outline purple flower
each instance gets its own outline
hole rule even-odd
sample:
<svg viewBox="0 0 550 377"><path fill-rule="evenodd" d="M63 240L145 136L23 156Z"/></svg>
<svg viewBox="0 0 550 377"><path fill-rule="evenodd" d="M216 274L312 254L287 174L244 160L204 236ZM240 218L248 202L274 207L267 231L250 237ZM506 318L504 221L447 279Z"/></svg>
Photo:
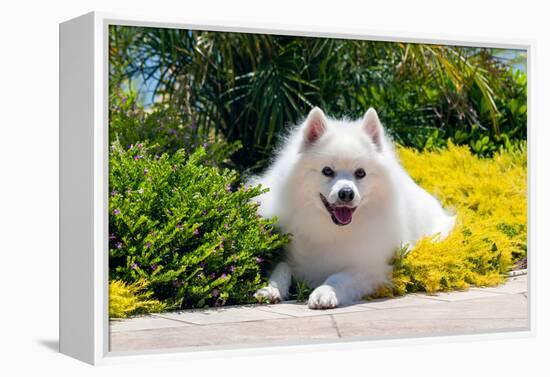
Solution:
<svg viewBox="0 0 550 377"><path fill-rule="evenodd" d="M196 236L200 235L200 232L198 228L194 230L193 234Z"/></svg>
<svg viewBox="0 0 550 377"><path fill-rule="evenodd" d="M151 242L148 242L145 244L145 248L149 249L151 246Z"/></svg>
<svg viewBox="0 0 550 377"><path fill-rule="evenodd" d="M218 297L219 293L219 290L218 289L214 289L212 292L212 296L214 297Z"/></svg>
<svg viewBox="0 0 550 377"><path fill-rule="evenodd" d="M117 242L115 245L115 246L117 249L121 249L123 245L122 244L121 242Z"/></svg>
<svg viewBox="0 0 550 377"><path fill-rule="evenodd" d="M221 278L224 279L227 277L226 273L222 273Z"/></svg>
<svg viewBox="0 0 550 377"><path fill-rule="evenodd" d="M223 210L223 209L220 205L217 210L219 211L217 212L222 212Z"/></svg>
<svg viewBox="0 0 550 377"><path fill-rule="evenodd" d="M179 224L177 224L176 227L178 230L182 230L183 228L183 226Z"/></svg>
<svg viewBox="0 0 550 377"><path fill-rule="evenodd" d="M216 278L216 274L214 272L209 275L211 279L212 277L212 279Z"/></svg>
<svg viewBox="0 0 550 377"><path fill-rule="evenodd" d="M256 260L257 263L261 263L265 260L263 258L259 257L257 257Z"/></svg>
<svg viewBox="0 0 550 377"><path fill-rule="evenodd" d="M203 142L203 148L207 148L209 145L208 141L207 143L206 141L204 144Z"/></svg>
<svg viewBox="0 0 550 377"><path fill-rule="evenodd" d="M113 189L111 192L111 196L113 196L117 194L117 191Z"/></svg>
<svg viewBox="0 0 550 377"><path fill-rule="evenodd" d="M202 213L203 215L207 215L208 213L208 211L207 210L203 210Z"/></svg>
<svg viewBox="0 0 550 377"><path fill-rule="evenodd" d="M230 270L233 274L236 270L236 267L237 266L233 265L230 267Z"/></svg>
<svg viewBox="0 0 550 377"><path fill-rule="evenodd" d="M223 236L221 236L221 241L224 242L226 241L226 238Z"/></svg>
<svg viewBox="0 0 550 377"><path fill-rule="evenodd" d="M158 265L156 264L154 264L150 266L151 270L155 271L158 267Z"/></svg>
<svg viewBox="0 0 550 377"><path fill-rule="evenodd" d="M116 149L115 145L112 145L111 148L112 151L115 151Z"/></svg>
<svg viewBox="0 0 550 377"><path fill-rule="evenodd" d="M112 232L109 236L109 240L113 240L117 238L115 234L113 233Z"/></svg>
<svg viewBox="0 0 550 377"><path fill-rule="evenodd" d="M135 146L139 149L141 149L143 145L141 144L143 143L139 143Z"/></svg>
<svg viewBox="0 0 550 377"><path fill-rule="evenodd" d="M134 262L131 264L131 268L135 270L139 267L137 263Z"/></svg>
<svg viewBox="0 0 550 377"><path fill-rule="evenodd" d="M118 209L114 209L113 212L114 215L116 216L120 215L121 211Z"/></svg>
<svg viewBox="0 0 550 377"><path fill-rule="evenodd" d="M203 261L199 263L199 266L202 268L206 267L205 266L205 262Z"/></svg>
<svg viewBox="0 0 550 377"><path fill-rule="evenodd" d="M146 168L145 167L143 171L145 176L146 175L148 174L148 169Z"/></svg>
<svg viewBox="0 0 550 377"><path fill-rule="evenodd" d="M132 158L135 160L138 160L144 157L141 155L136 155Z"/></svg>
<svg viewBox="0 0 550 377"><path fill-rule="evenodd" d="M230 192L231 190L231 186L230 185L226 185L225 187L227 192Z"/></svg>
<svg viewBox="0 0 550 377"><path fill-rule="evenodd" d="M127 97L122 97L121 102L123 104L125 104L127 101Z"/></svg>

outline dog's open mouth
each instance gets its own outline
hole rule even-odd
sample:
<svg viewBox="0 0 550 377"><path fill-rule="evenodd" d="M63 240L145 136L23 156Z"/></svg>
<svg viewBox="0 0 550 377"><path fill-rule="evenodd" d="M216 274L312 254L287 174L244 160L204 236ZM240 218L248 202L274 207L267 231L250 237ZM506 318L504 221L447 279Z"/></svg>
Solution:
<svg viewBox="0 0 550 377"><path fill-rule="evenodd" d="M351 223L353 214L356 208L357 207L352 207L345 205L330 204L326 198L321 194L320 195L321 199L327 210L331 216L333 222L338 225L342 226L347 225Z"/></svg>

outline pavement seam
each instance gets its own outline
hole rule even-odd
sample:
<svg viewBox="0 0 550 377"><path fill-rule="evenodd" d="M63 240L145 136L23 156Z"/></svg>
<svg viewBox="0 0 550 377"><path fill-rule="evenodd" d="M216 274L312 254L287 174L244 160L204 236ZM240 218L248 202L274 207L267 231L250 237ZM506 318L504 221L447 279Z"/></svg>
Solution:
<svg viewBox="0 0 550 377"><path fill-rule="evenodd" d="M486 288L480 287L476 287L474 288L470 288L469 291L484 292L486 292L492 294L507 295L511 295L519 293L523 293L521 291L517 292L511 292L497 291L498 287L490 287Z"/></svg>
<svg viewBox="0 0 550 377"><path fill-rule="evenodd" d="M342 336L335 318L333 314L329 314L329 316L331 320L332 325L335 330L337 334L338 338L342 338ZM345 313L340 313L343 314Z"/></svg>
<svg viewBox="0 0 550 377"><path fill-rule="evenodd" d="M279 320L300 319L304 318L320 317L327 316L327 314L306 316L295 316L287 315L287 318L256 319L252 320L239 321L229 322L222 322L202 323L204 324L189 322L185 321L171 318L164 317L158 314L151 314L157 317L171 320L175 322L182 322L194 326L200 326L223 325L228 325L242 323L263 322ZM125 332L142 331L163 329L174 328L172 327L163 327L161 328L143 329L115 331L118 332ZM352 314L358 312L348 312L344 313L340 313L328 314L328 316L336 315L341 314ZM366 312L369 310L361 310L360 312Z"/></svg>
<svg viewBox="0 0 550 377"><path fill-rule="evenodd" d="M494 296L480 297L467 299L455 300L435 299L432 301L439 303L453 304L457 303L494 298L500 296L506 296L504 295L496 295ZM422 305L414 305L398 306L394 307L390 307L368 308L377 311L391 310L422 307ZM521 295L527 298L526 293L517 293L513 294L507 294L510 295ZM332 315L346 314L348 313L332 313ZM360 304L360 306L364 306L369 304ZM349 313L355 313L354 311Z"/></svg>
<svg viewBox="0 0 550 377"><path fill-rule="evenodd" d="M282 320L296 318L302 318L321 317L327 315L327 314L316 314L300 316L296 316L289 314L259 309L262 311L286 316L286 318L257 319L252 319L237 321L212 322L210 323L198 323L177 319L159 314L150 314L155 317L183 323L195 326L202 326L226 324L257 322L277 320ZM387 310L392 311L398 309L412 308L422 306L420 305L411 305L409 306L405 306L386 308L366 308L362 307L362 310L353 311L338 313L332 313L328 314L332 320L334 315L354 314L354 313L374 311ZM464 300L453 301L443 300L433 300L438 302L451 304L452 303L469 301L475 299L466 299ZM478 301L480 298L476 298ZM362 304L358 306L364 305Z"/></svg>
<svg viewBox="0 0 550 377"><path fill-rule="evenodd" d="M506 317L502 318L498 317L460 317L454 318L443 317L439 318L413 318L408 320L419 321L441 321L464 320L525 320L529 317ZM402 318L389 318L383 319L379 318L371 319L367 318L366 321L387 321L398 322L402 322L405 320ZM344 314L349 314L347 313L341 313L339 314L330 314L330 316L338 316ZM355 313L348 313L351 314L357 314Z"/></svg>
<svg viewBox="0 0 550 377"><path fill-rule="evenodd" d="M237 321L212 322L210 323L202 323L190 322L171 318L163 317L160 315L156 315L156 316L178 322L182 322L194 326L200 326L221 325L241 323L261 322L279 320L297 319L302 318L308 318L311 316L305 317L296 317L284 314L288 318L281 318L259 319L253 319ZM164 327L167 328L172 328L170 327Z"/></svg>
<svg viewBox="0 0 550 377"><path fill-rule="evenodd" d="M150 314L155 317L164 319L172 321L179 322L191 325L199 325L196 323L187 321L179 319L177 319L162 315L163 314L152 313L154 314Z"/></svg>
<svg viewBox="0 0 550 377"><path fill-rule="evenodd" d="M323 313L323 310L312 310L316 313L301 315L296 315L285 313L271 309L259 309L263 311L276 314L286 315L295 318L318 317L327 315L327 313ZM373 308L365 307L364 304L357 304L353 307L358 308L356 309L339 313L328 313L328 315L332 314L341 314L361 312L375 310L380 310L377 308ZM331 309L326 309L329 310Z"/></svg>
<svg viewBox="0 0 550 377"><path fill-rule="evenodd" d="M294 318L300 318L300 316L298 316L286 313L283 313L279 311L271 309L272 308L256 308L259 310L264 312L277 314L284 315Z"/></svg>
<svg viewBox="0 0 550 377"><path fill-rule="evenodd" d="M446 302L450 303L457 302L461 302L474 300L478 300L488 298L493 298L495 297L508 295L507 293L489 292L487 292L491 294L489 295L488 295L480 297L476 297L460 299L449 299L441 297L437 297L423 298L424 299L433 300L431 301ZM461 292L469 292L467 291L458 291ZM451 295L454 293L456 292L452 292Z"/></svg>

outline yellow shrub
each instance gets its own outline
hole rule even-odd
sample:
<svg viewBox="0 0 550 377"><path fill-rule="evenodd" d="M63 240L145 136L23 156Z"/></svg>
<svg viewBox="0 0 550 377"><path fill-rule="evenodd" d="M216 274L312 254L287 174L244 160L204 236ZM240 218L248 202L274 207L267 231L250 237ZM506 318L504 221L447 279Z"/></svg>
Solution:
<svg viewBox="0 0 550 377"><path fill-rule="evenodd" d="M423 239L406 255L400 250L394 261L393 283L391 287L382 287L375 296L401 295L408 292L423 291L430 293L455 289L467 289L470 285L483 286L492 286L504 281L514 262L526 256L527 212L527 160L525 147L516 152L499 152L491 159L478 158L470 153L468 147L456 146L450 143L447 149L429 152L421 152L401 147L398 151L402 164L414 179L425 189L434 195L449 209L457 213L457 221L454 229L444 241L434 242L430 239Z"/></svg>
<svg viewBox="0 0 550 377"><path fill-rule="evenodd" d="M161 311L165 309L165 305L159 301L150 298L152 293L145 290L147 284L145 280L140 280L134 283L129 284L119 280L111 280L109 284L109 318L124 318L134 314Z"/></svg>

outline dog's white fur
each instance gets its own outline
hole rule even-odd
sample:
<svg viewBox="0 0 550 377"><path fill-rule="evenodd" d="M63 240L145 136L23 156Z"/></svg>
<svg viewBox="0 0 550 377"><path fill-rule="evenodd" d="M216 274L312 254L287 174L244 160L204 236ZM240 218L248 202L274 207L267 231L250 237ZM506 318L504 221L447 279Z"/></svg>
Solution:
<svg viewBox="0 0 550 377"><path fill-rule="evenodd" d="M375 109L369 109L361 120L353 121L329 119L319 108L314 108L303 124L297 127L287 139L272 165L264 175L251 180L248 184L260 184L270 190L257 198L260 205L259 213L264 217L278 216L278 225L293 236L285 254L285 261L278 264L272 273L268 285L257 292L255 296L265 298L272 302L283 300L287 296L292 276L307 283L311 287L316 287L309 297L308 306L315 309L330 308L351 303L372 292L379 286L388 282L391 270L389 262L398 248L407 245L411 248L421 237L439 235L443 239L454 226L455 217L447 213L436 199L416 184L401 166L395 154L392 144L386 136ZM321 199L321 193L331 205L338 202L338 192L343 186L353 189L354 197L349 206L356 207L351 223L343 226L335 224ZM331 167L335 173L333 178L322 174L323 167ZM360 180L353 173L361 167L367 175Z"/></svg>

